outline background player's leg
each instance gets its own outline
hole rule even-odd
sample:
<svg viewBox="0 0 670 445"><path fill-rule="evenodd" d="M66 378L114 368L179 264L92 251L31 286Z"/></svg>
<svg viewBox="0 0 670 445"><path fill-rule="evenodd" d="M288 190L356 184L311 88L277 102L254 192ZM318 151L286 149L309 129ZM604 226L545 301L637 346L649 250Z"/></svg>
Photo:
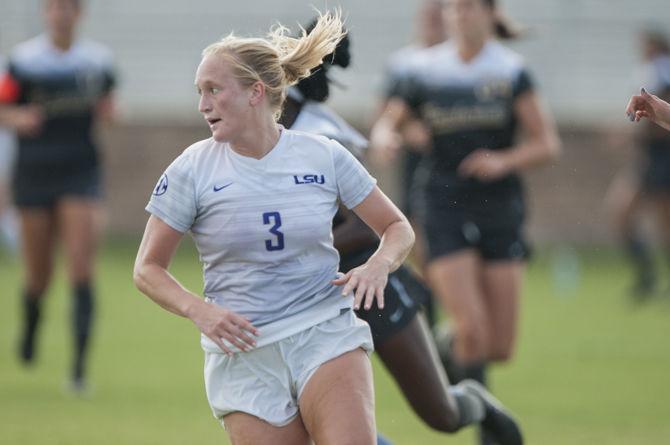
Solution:
<svg viewBox="0 0 670 445"><path fill-rule="evenodd" d="M94 201L82 198L65 198L58 203L57 210L61 233L68 262L68 269L73 298L72 315L72 326L74 341L74 355L72 369L72 382L76 389L83 389L85 369L85 361L88 349L94 314L94 299L92 282L94 269L94 258L97 246L99 227L99 205Z"/></svg>
<svg viewBox="0 0 670 445"><path fill-rule="evenodd" d="M403 329L376 347L376 351L386 367L391 373L408 401L414 410L428 426L439 431L448 432L453 432L460 428L459 422L460 418L456 399L448 392L449 381L442 367L423 315L417 313L410 323Z"/></svg>
<svg viewBox="0 0 670 445"><path fill-rule="evenodd" d="M301 417L299 415L287 425L282 427L276 427L254 416L240 412L236 412L224 416L225 428L230 438L232 445L307 445L311 443L309 436L303 424Z"/></svg>
<svg viewBox="0 0 670 445"><path fill-rule="evenodd" d="M302 419L313 440L320 445L372 445L376 443L376 433L374 403L374 395L371 364L368 355L359 347L321 365L307 382L299 400Z"/></svg>
<svg viewBox="0 0 670 445"><path fill-rule="evenodd" d="M510 260L508 261L497 261L485 263L483 267L483 280L485 303L490 329L488 342L489 346L488 361L507 361L512 357L517 331L519 301L525 267L525 263L520 260Z"/></svg>
<svg viewBox="0 0 670 445"><path fill-rule="evenodd" d="M22 208L20 212L21 246L25 285L23 292L23 325L19 349L20 359L26 363L33 361L35 351L35 340L40 320L42 299L49 284L52 276L56 220L51 210L44 208Z"/></svg>
<svg viewBox="0 0 670 445"><path fill-rule="evenodd" d="M481 266L481 261L477 253L473 250L468 249L436 259L430 262L427 268L429 282L434 294L440 301L449 316L454 328L455 337L453 347L454 357L465 366L479 363L488 356L488 320L480 282Z"/></svg>
<svg viewBox="0 0 670 445"><path fill-rule="evenodd" d="M630 292L636 297L646 297L654 290L656 283L656 274L651 249L639 230L637 218L644 203L643 194L637 181L629 177L630 175L621 174L613 182L607 194L606 203L614 222L615 229L621 238L626 252L634 267L635 280Z"/></svg>

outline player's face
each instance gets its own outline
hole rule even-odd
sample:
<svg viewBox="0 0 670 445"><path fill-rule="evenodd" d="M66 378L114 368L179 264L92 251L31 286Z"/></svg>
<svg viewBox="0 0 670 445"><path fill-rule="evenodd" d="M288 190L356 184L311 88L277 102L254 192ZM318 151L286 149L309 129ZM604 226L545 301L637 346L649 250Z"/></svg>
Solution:
<svg viewBox="0 0 670 445"><path fill-rule="evenodd" d="M199 110L209 125L213 138L219 142L228 142L233 140L245 130L251 111L249 89L243 87L233 73L230 64L224 57L214 55L204 57L197 70L195 84L200 97L199 104Z"/></svg>
<svg viewBox="0 0 670 445"><path fill-rule="evenodd" d="M71 34L74 30L80 18L80 8L77 2L72 0L46 0L44 7L45 21L47 27L51 33L61 34L66 33Z"/></svg>
<svg viewBox="0 0 670 445"><path fill-rule="evenodd" d="M467 39L478 38L491 31L493 20L493 12L490 7L484 4L484 0L447 0L445 3L444 13L447 26L450 36L461 39Z"/></svg>

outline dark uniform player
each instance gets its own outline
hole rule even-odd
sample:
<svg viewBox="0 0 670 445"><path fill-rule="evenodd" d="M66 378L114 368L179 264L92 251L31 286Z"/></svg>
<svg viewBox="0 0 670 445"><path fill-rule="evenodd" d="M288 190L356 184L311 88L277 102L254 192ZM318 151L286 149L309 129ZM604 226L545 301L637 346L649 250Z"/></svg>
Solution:
<svg viewBox="0 0 670 445"><path fill-rule="evenodd" d="M35 111L40 117L31 128L22 128L19 139L19 148L13 176L13 199L20 212L24 260L27 280L24 296L25 317L19 357L27 364L34 359L35 350L34 343L40 317L41 300L50 282L55 240L57 235L62 238L69 263L69 273L73 294L73 328L75 351L72 369L72 387L78 391L84 388L85 359L92 321L94 301L91 281L97 232L97 201L101 194L101 174L99 157L92 133L96 119L111 115L111 92L115 82L109 50L97 43L75 39L75 31L81 12L79 0L45 0L44 8L47 33L16 46L9 60L8 72L0 82L0 104Z"/></svg>
<svg viewBox="0 0 670 445"><path fill-rule="evenodd" d="M500 21L493 0L448 0L445 10L449 41L424 51L414 70L375 126L372 143L384 150L395 150L398 129L404 120L415 113L427 124L433 137L432 150L423 160L429 173L422 187L423 214L418 216L424 227L428 252L428 278L433 291L451 317L454 332L453 353L468 377L484 382L484 364L490 361L505 361L511 357L515 340L518 302L528 248L523 235L525 207L519 170L553 159L558 150L558 141L553 124L542 111L530 77L520 57L493 39L494 31L501 37L512 37L509 27ZM519 129L528 135L523 143L514 142Z"/></svg>
<svg viewBox="0 0 670 445"><path fill-rule="evenodd" d="M521 443L521 436L515 423L482 387L471 381L451 387L438 359L425 319L419 312L421 302L429 298L429 293L409 269L402 267L390 274L384 295L385 306L381 311L375 304L370 310L358 310L356 314L370 325L376 351L397 382L415 411L430 427L443 432L453 432L468 424L480 422L503 444ZM336 139L360 157L368 142L337 115L321 104L328 97L329 89L327 73L331 65L346 67L350 64L348 37L341 42L332 58L326 56L324 64L313 71L312 76L300 82L289 94L280 122L291 129L317 133ZM345 273L366 262L378 247L379 238L354 214L341 206L333 224L334 244L340 254L340 270Z"/></svg>
<svg viewBox="0 0 670 445"><path fill-rule="evenodd" d="M635 267L636 278L631 290L632 297L639 301L643 301L650 297L656 289L658 280L652 250L639 229L638 215L646 208L650 208L654 211L666 250L670 245L670 135L666 130L650 123L639 134L639 145L644 148L639 165L635 174L636 178L631 180L627 174L617 175L608 193L608 201L614 213L617 227L625 244L626 249ZM662 99L670 100L670 45L663 35L655 31L642 33L642 48L645 61L642 83L651 93Z"/></svg>

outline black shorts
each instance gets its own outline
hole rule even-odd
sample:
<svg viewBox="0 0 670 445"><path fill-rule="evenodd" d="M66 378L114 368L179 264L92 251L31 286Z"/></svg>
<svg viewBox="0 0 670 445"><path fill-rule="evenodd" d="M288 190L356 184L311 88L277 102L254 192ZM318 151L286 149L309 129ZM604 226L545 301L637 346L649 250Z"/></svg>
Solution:
<svg viewBox="0 0 670 445"><path fill-rule="evenodd" d="M645 191L652 193L666 193L670 192L670 141L653 141L648 144L647 149L647 157L642 174L642 184Z"/></svg>
<svg viewBox="0 0 670 445"><path fill-rule="evenodd" d="M98 168L94 167L67 174L62 172L54 171L50 174L36 174L25 168L17 168L14 173L12 186L13 202L18 208L51 208L61 199L67 197L78 197L98 199L102 196L102 178Z"/></svg>
<svg viewBox="0 0 670 445"><path fill-rule="evenodd" d="M375 347L382 345L385 341L402 330L412 321L423 304L427 303L431 297L431 293L420 281L412 271L403 265L397 270L390 274L384 294L384 308L380 311L375 302L369 310L361 309L355 312L357 316L368 323L370 327ZM358 255L358 261L352 260L347 261L347 265L357 266L364 263L375 250L372 250ZM353 267L341 268L344 273Z"/></svg>
<svg viewBox="0 0 670 445"><path fill-rule="evenodd" d="M423 221L429 260L452 254L465 249L475 249L484 260L491 261L525 259L529 258L530 250L523 234L523 226L525 211L524 199L521 195L507 197L499 197L476 201L461 201L457 199L427 200Z"/></svg>

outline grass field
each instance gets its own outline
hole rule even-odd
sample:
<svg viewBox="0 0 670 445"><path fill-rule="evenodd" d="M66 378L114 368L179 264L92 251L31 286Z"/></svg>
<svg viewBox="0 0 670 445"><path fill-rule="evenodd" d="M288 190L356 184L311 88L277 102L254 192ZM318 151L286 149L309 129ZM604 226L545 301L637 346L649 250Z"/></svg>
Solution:
<svg viewBox="0 0 670 445"><path fill-rule="evenodd" d="M135 243L108 243L104 250L98 272L99 320L91 366L93 393L89 399L77 399L64 392L70 351L68 320L69 298L61 267L49 296L46 319L42 329L38 363L31 369L22 369L15 359L20 268L14 259L0 254L0 283L4 308L0 314L0 444L12 445L93 444L227 444L224 432L210 414L204 394L202 378L202 355L195 326L162 310L135 290L130 280ZM492 380L496 394L522 419L529 445L670 444L670 299L657 299L637 308L629 303L623 292L630 276L625 264L610 252L580 252L581 269L570 273L574 286L554 286L555 274L550 253L541 254L530 267L524 294L519 349L514 363L493 371ZM449 437L429 431L411 412L379 363L375 361L378 429L398 444L472 444L471 431ZM174 263L173 272L192 289L201 289L200 269L193 248L184 245Z"/></svg>

